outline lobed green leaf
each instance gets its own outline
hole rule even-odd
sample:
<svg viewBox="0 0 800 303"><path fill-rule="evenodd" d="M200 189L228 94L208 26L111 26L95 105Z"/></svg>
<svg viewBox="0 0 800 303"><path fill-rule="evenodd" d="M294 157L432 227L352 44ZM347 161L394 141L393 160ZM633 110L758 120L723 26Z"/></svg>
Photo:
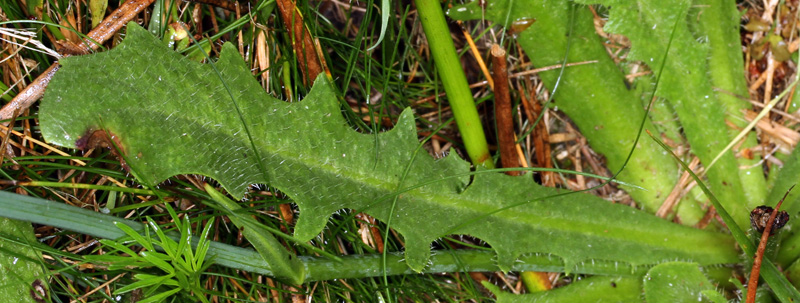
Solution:
<svg viewBox="0 0 800 303"><path fill-rule="evenodd" d="M469 172L469 165L454 154L438 161L427 155L415 156L418 143L411 111L403 111L394 129L374 137L350 130L342 116L332 85L321 76L304 101L290 104L269 97L251 76L232 44L223 46L216 73L210 66L192 62L172 51L135 24L129 24L127 39L113 50L95 55L66 58L50 85L40 109L41 132L48 141L65 147L79 147L96 131L106 129L122 149L125 158L147 185L177 174L201 174L214 178L238 199L252 183L267 183L293 198L302 211L294 233L299 240L309 240L319 233L332 213L346 208L365 212L384 222L392 215L392 226L406 238L405 260L412 269L422 271L430 255L430 243L448 233L473 235L487 242L497 251L499 266L506 271L522 253L549 253L563 258L568 269L577 263L601 260L639 265L658 263L667 260L689 260L702 264L733 263L738 260L731 236L676 225L627 206L613 204L593 196L538 186L530 177L513 177L500 174L477 174L470 184L467 178L451 178ZM398 195L397 208L391 214L388 202ZM245 123L253 136L253 143L244 132ZM408 177L401 182L401 174L410 165ZM399 183L409 188L397 192ZM232 101L241 109L241 118Z"/></svg>

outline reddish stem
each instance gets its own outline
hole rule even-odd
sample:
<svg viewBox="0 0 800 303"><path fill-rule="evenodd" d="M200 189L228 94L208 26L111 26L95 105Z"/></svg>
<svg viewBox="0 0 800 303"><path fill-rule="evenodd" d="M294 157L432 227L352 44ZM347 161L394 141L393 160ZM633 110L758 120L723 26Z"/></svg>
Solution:
<svg viewBox="0 0 800 303"><path fill-rule="evenodd" d="M277 7L285 26L292 36L292 43L304 77L303 82L308 85L311 85L318 75L323 72L323 68L317 55L316 48L312 40L311 34L306 29L303 24L303 18L297 9L294 0L276 0Z"/></svg>
<svg viewBox="0 0 800 303"><path fill-rule="evenodd" d="M746 303L755 303L757 289L761 266L765 249L772 230L773 224L779 212L780 207L782 203L794 186L791 186L782 199L778 202L776 206L772 211L765 227L762 233L761 239L759 243L748 282Z"/></svg>
<svg viewBox="0 0 800 303"><path fill-rule="evenodd" d="M519 159L515 147L516 146L508 81L508 74L506 60L506 53L499 45L494 44L491 49L494 84L495 106L495 114L501 163L504 168L514 168L519 167ZM506 174L515 176L521 174L521 171L507 171Z"/></svg>

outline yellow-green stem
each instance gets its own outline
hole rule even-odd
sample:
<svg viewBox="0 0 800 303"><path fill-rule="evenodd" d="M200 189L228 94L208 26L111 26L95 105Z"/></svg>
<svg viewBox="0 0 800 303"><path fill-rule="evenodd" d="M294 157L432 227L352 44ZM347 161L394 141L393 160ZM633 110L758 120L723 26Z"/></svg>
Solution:
<svg viewBox="0 0 800 303"><path fill-rule="evenodd" d="M431 0L415 0L418 11L434 61L437 71L441 79L465 146L471 161L475 166L481 164L490 168L494 167L488 147L483 128L468 84L457 54L439 1Z"/></svg>

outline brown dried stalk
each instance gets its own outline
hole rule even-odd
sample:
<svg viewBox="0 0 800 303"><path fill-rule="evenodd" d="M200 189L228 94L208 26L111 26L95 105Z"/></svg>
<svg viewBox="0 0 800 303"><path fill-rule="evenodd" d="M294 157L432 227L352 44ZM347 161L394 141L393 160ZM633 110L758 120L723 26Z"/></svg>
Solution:
<svg viewBox="0 0 800 303"><path fill-rule="evenodd" d="M775 221L781 205L794 186L792 186L785 194L783 198L778 202L772 211L762 233L761 239L758 246L748 282L746 303L751 303L755 302L760 271L764 253L769 237L772 233L773 224Z"/></svg>
<svg viewBox="0 0 800 303"><path fill-rule="evenodd" d="M313 42L310 34L303 24L303 19L296 7L295 3L291 0L277 0L277 5L285 26L289 31L292 38L292 44L299 61L304 78L303 83L307 85L314 80L323 70Z"/></svg>
<svg viewBox="0 0 800 303"><path fill-rule="evenodd" d="M96 50L99 46L110 38L129 21L155 1L153 0L129 0L108 16L95 28L91 32L87 34L88 38L84 40L83 44L78 45L67 42L61 44L62 49L72 55L89 53L92 50ZM36 78L31 84L27 86L7 104L0 109L0 120L10 119L15 111L22 112L30 106L43 95L44 90L59 67L58 63L54 63L43 73Z"/></svg>
<svg viewBox="0 0 800 303"><path fill-rule="evenodd" d="M512 168L519 167L519 160L516 152L514 130L508 80L508 75L506 59L506 52L499 45L495 44L491 47L492 63L492 71L494 81L495 111L495 115L501 163L504 168ZM506 174L516 176L521 174L521 171L507 171Z"/></svg>

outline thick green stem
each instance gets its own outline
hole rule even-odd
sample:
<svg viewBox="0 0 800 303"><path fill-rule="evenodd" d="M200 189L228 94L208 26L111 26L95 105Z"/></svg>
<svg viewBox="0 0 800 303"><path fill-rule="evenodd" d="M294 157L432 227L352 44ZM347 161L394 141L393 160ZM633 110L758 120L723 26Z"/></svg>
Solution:
<svg viewBox="0 0 800 303"><path fill-rule="evenodd" d="M462 68L439 1L433 0L415 0L418 11L436 67L441 79L465 146L472 163L476 165L481 164L492 169L493 165L484 132L467 80Z"/></svg>

